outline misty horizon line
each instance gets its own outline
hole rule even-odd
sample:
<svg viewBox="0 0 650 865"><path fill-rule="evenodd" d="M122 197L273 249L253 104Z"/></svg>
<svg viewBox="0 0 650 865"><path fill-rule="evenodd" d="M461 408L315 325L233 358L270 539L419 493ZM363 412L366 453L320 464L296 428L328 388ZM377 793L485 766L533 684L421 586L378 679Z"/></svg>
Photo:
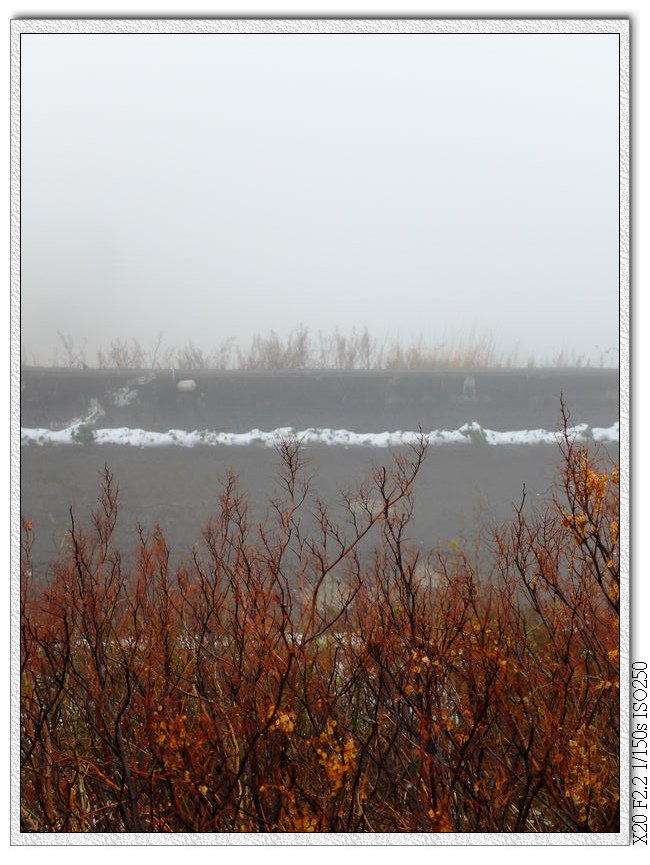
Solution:
<svg viewBox="0 0 650 865"><path fill-rule="evenodd" d="M501 368L618 368L618 346L602 349L596 344L592 353L579 352L562 347L540 358L532 351L522 358L518 345L509 351L498 349L492 335L477 336L473 328L468 336L433 342L420 335L407 341L394 337L373 335L367 327L344 332L337 328L327 334L319 331L314 336L306 325L299 324L284 337L271 329L267 335L255 334L244 348L232 337L223 338L216 346L206 350L191 339L179 344L165 345L162 331L149 343L132 336L113 338L107 347L101 346L92 352L85 341L79 345L71 335L56 331L60 346L55 348L48 362L21 348L21 367L38 366L73 369L107 369L266 370L368 370L461 368L474 369Z"/></svg>

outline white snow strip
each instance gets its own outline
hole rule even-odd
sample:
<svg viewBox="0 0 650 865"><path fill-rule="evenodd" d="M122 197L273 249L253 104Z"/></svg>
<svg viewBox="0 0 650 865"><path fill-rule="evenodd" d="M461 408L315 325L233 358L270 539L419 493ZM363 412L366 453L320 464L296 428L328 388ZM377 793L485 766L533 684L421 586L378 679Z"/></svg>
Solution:
<svg viewBox="0 0 650 865"><path fill-rule="evenodd" d="M179 446L183 447L224 445L239 446L258 444L270 447L277 446L282 440L295 437L305 444L322 444L336 446L392 447L414 443L420 434L414 431L374 432L360 433L342 429L314 428L298 431L288 427L267 431L256 429L243 433L173 430L158 432L124 427L116 428L92 429L93 442L99 444L114 444L143 447ZM560 433L543 429L503 431L487 430L475 422L466 424L457 430L435 430L424 434L431 445L466 443L494 445L520 445L553 444L560 440ZM21 428L21 443L42 445L81 444L88 441L87 423L83 424L85 435L79 435L82 422L76 421L67 428L56 431L45 428ZM578 441L619 442L619 422L605 428L591 428L584 423L569 428L569 434Z"/></svg>

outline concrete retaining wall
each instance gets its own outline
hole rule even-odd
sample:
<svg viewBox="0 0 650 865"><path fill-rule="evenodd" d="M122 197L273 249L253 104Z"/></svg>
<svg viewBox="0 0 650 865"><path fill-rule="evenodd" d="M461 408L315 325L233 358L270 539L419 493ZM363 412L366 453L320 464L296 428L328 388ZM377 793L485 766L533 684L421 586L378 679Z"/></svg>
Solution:
<svg viewBox="0 0 650 865"><path fill-rule="evenodd" d="M92 405L99 405L105 413L96 424L101 427L137 427L154 431L206 429L242 433L254 428L269 430L283 426L345 428L362 432L404 429L456 429L470 419L494 430L557 428L560 392L564 394L573 422L608 426L619 417L619 370L587 369L452 371L331 371L261 372L239 371L163 371L65 370L49 368L25 368L21 375L21 426L57 428L67 425L71 419L87 415ZM185 379L196 383L179 390L178 384Z"/></svg>

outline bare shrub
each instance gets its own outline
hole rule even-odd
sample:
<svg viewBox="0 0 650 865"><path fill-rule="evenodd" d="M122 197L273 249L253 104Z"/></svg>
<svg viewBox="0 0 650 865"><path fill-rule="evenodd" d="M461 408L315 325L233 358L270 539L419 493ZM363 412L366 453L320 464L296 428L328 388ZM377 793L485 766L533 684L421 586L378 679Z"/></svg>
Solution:
<svg viewBox="0 0 650 865"><path fill-rule="evenodd" d="M70 335L66 335L57 330L57 335L62 345L64 353L64 357L61 365L66 368L87 368L85 347L77 347L74 340Z"/></svg>
<svg viewBox="0 0 650 865"><path fill-rule="evenodd" d="M87 529L71 517L68 549L45 586L31 576L32 525L24 520L21 595L21 817L23 831L135 832L301 831L392 832L592 832L617 830L619 809L618 646L618 469L570 439L565 418L561 472L557 487L541 511L520 504L511 522L492 533L493 570L480 574L462 551L423 558L408 542L414 482L426 450L423 439L346 496L345 520L337 524L315 493L302 448L293 440L280 446L279 486L261 527L250 521L247 498L233 473L224 478L217 511L204 528L201 547L172 574L163 529L142 530L134 559L128 562L113 545L119 493L107 469L99 504ZM374 552L361 555L361 541L375 537Z"/></svg>
<svg viewBox="0 0 650 865"><path fill-rule="evenodd" d="M138 341L134 339L128 340L114 339L106 353L101 348L98 354L98 368L135 369L142 369L145 365L145 351Z"/></svg>

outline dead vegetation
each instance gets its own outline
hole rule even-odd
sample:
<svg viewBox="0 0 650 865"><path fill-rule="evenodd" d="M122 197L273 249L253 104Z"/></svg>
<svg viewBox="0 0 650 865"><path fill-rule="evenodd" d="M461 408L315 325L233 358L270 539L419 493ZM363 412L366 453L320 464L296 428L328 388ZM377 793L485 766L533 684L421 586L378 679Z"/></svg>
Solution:
<svg viewBox="0 0 650 865"><path fill-rule="evenodd" d="M144 369L223 370L227 369L262 370L333 369L339 370L404 369L465 369L559 367L609 366L614 359L613 350L599 351L599 359L595 363L585 356L562 351L540 361L531 355L522 360L516 350L504 355L497 350L492 337L479 338L472 331L467 338L430 344L421 336L406 344L396 339L380 339L370 334L367 328L360 330L353 329L347 334L337 330L329 334L317 333L314 337L305 326L299 325L284 338L273 331L266 336L255 335L247 348L242 348L231 338L208 350L189 342L179 348L164 346L162 332L149 348L136 339L114 339L107 348L100 349L94 360L84 345L78 346L72 337L58 332L62 353L53 358L52 365L65 368Z"/></svg>
<svg viewBox="0 0 650 865"><path fill-rule="evenodd" d="M619 577L618 468L569 438L565 416L561 471L555 491L540 509L523 501L510 522L490 535L491 570L480 573L461 550L424 559L407 541L414 506L413 485L427 448L423 439L348 495L347 520L336 524L316 494L299 444L288 440L280 448L279 482L264 525L251 523L246 496L232 474L224 480L217 511L203 530L201 548L173 573L163 530L141 531L139 546L131 559L114 546L113 533L119 512L118 486L107 468L98 506L86 527L71 516L68 550L43 586L31 566L32 525L24 518L21 593L21 825L24 832L607 832L619 829ZM368 536L376 539L373 557L361 559L358 545Z"/></svg>

